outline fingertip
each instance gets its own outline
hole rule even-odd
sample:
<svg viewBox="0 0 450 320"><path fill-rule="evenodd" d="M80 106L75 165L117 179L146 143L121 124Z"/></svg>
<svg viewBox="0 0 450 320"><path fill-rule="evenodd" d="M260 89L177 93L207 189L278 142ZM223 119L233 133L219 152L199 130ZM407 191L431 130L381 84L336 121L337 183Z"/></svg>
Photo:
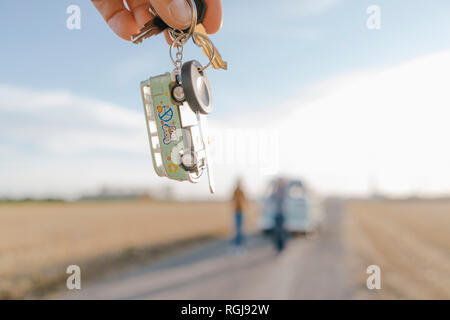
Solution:
<svg viewBox="0 0 450 320"><path fill-rule="evenodd" d="M164 36L166 41L168 45L171 45L173 41L172 40L167 30L165 31L164 32Z"/></svg>
<svg viewBox="0 0 450 320"><path fill-rule="evenodd" d="M217 32L221 29L222 25L222 0L205 0L207 5L207 9L205 15L203 23L202 23L206 30L208 34L213 34Z"/></svg>
<svg viewBox="0 0 450 320"><path fill-rule="evenodd" d="M134 18L132 14L125 8L123 0L92 0L92 2L98 10L114 33L120 37L125 40L130 40L132 34L138 31L138 27Z"/></svg>
<svg viewBox="0 0 450 320"><path fill-rule="evenodd" d="M149 0L127 0L128 5L135 19L138 26L141 27L145 25L145 23L146 23L154 18L152 14L149 12L150 4Z"/></svg>
<svg viewBox="0 0 450 320"><path fill-rule="evenodd" d="M138 32L138 27L134 18L129 12L120 12L108 20L108 24L111 29L120 37L125 40L130 41L131 39L131 35Z"/></svg>
<svg viewBox="0 0 450 320"><path fill-rule="evenodd" d="M173 28L181 30L188 28L191 22L191 9L186 0L150 0L151 3L156 12L162 19L166 23Z"/></svg>

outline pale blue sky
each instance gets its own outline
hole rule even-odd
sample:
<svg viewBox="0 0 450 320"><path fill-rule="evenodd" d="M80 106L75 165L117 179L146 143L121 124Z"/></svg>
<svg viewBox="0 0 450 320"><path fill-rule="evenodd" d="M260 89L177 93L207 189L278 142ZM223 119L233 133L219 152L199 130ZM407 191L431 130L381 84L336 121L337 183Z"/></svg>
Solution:
<svg viewBox="0 0 450 320"><path fill-rule="evenodd" d="M261 103L276 102L279 95L267 95L268 90L279 92L288 97L295 96L304 88L332 76L355 70L393 64L406 59L450 47L450 1L415 1L383 0L377 1L353 0L294 0L274 1L248 0L244 1L228 0L224 2L224 22L222 31L211 37L229 63L230 71L209 71L215 97L215 117L233 112L233 99L248 100L248 107L257 109ZM160 39L147 40L144 45L135 46L119 39L111 32L89 1L59 0L29 1L0 1L0 35L1 41L0 64L0 83L30 88L67 90L74 94L96 98L133 109L140 109L140 103L137 89L139 81L151 75L162 73L172 68L164 41ZM382 9L382 29L375 31L366 29L366 8L376 2ZM66 9L71 4L78 4L82 11L82 30L69 31L64 24L67 18ZM193 48L186 53L187 58L203 59L199 49Z"/></svg>
<svg viewBox="0 0 450 320"><path fill-rule="evenodd" d="M67 189L65 194L105 184L156 184L160 181L152 171L145 134L139 86L140 80L172 70L167 47L162 37L149 39L137 46L119 39L109 29L90 1L60 0L0 1L0 100L0 174L0 181L10 180L16 183L0 185L0 195L57 194L60 189ZM215 109L210 119L224 124L239 119L240 113L267 112L271 106L277 108L277 116L289 111L281 106L330 79L368 70L382 70L430 54L450 49L450 2L445 0L424 1L418 0L290 0L278 1L256 0L224 0L224 27L212 39L229 65L229 71L207 71L213 88ZM81 6L81 30L67 30L66 25L66 9L71 3ZM366 27L367 7L373 4L381 7L381 30L370 30ZM316 172L311 176L321 178L318 184L326 190L340 188L333 177L319 169L298 171L302 174ZM65 150L54 138L71 130L81 137ZM102 123L101 115L106 115L111 107L125 116L125 128L113 121ZM185 58L207 61L199 49L190 44L185 51ZM149 168L145 176L125 172L115 179L118 169L128 167ZM39 101L28 112L26 99L33 99L33 94L39 94ZM57 177L67 170L73 170L73 176L64 176L65 185ZM85 182L74 179L80 172L87 172ZM47 99L54 109L40 109ZM49 180L43 179L49 174L39 173L47 170L55 176ZM368 180L365 170L358 181ZM89 114L90 103L95 110L99 114ZM126 148L117 147L123 141ZM88 130L90 135L80 136ZM58 109L58 102L65 107ZM352 191L361 187L356 184Z"/></svg>

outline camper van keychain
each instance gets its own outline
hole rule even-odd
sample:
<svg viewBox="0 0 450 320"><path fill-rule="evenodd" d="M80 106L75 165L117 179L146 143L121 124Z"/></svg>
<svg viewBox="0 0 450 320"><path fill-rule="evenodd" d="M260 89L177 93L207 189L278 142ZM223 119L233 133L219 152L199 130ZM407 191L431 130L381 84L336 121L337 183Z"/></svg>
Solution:
<svg viewBox="0 0 450 320"><path fill-rule="evenodd" d="M184 31L176 30L169 27L158 17L146 24L132 39L136 44L149 36L154 28L167 29L173 41L170 47L170 57L175 67L174 71L153 77L141 82L141 91L154 169L159 176L180 181L198 182L203 172L207 171L210 192L214 194L214 181L209 152L210 143L206 127L206 117L212 110L212 97L210 84L204 70L211 65L216 69L221 68L226 69L227 65L222 59L206 33L202 25L196 23L202 21L206 7L205 0L187 1L192 10L192 20L190 28ZM210 59L209 63L203 67L198 61L194 60L183 62L183 47L191 37L195 44L202 47L203 51ZM174 58L172 53L175 49L177 50Z"/></svg>

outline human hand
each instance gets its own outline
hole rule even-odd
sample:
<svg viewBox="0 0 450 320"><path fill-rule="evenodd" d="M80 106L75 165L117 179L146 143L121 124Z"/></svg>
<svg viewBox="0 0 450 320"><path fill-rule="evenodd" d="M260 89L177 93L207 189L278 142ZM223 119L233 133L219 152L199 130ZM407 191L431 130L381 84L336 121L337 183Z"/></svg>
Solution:
<svg viewBox="0 0 450 320"><path fill-rule="evenodd" d="M109 26L117 35L126 40L131 41L131 35L137 33L142 26L154 17L149 11L150 3L158 15L171 27L181 30L188 28L191 22L191 10L186 0L126 0L127 8L122 0L91 0L94 5L101 14ZM207 8L204 19L202 23L208 34L216 33L220 28L222 24L222 0L205 0L207 4ZM165 33L166 40L170 43L170 39L166 30Z"/></svg>

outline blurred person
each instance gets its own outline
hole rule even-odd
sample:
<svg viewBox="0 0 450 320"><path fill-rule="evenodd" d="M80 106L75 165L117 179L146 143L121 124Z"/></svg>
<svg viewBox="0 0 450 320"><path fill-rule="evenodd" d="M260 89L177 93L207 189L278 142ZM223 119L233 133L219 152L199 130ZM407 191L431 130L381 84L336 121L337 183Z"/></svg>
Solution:
<svg viewBox="0 0 450 320"><path fill-rule="evenodd" d="M275 204L274 226L274 238L275 246L278 252L281 252L285 248L286 238L286 233L284 228L285 216L284 208L286 193L286 182L283 178L279 178L276 184L274 193L272 194L272 198Z"/></svg>
<svg viewBox="0 0 450 320"><path fill-rule="evenodd" d="M111 29L121 38L130 41L132 35L138 32L146 23L154 18L153 11L162 18L163 21L171 27L180 30L187 29L190 25L192 16L190 7L186 0L126 0L126 6L123 0L91 0L94 5L103 17ZM220 30L222 23L222 0L206 0L207 7L202 25L204 26L207 33L212 34ZM167 43L171 43L167 30L164 32ZM155 31L156 35L161 31Z"/></svg>
<svg viewBox="0 0 450 320"><path fill-rule="evenodd" d="M246 201L247 201L244 193L242 189L242 181L239 177L236 183L236 187L234 191L232 199L234 207L235 235L233 241L233 243L237 249L241 249L244 241L244 237L242 229L243 229L243 210L245 206Z"/></svg>

